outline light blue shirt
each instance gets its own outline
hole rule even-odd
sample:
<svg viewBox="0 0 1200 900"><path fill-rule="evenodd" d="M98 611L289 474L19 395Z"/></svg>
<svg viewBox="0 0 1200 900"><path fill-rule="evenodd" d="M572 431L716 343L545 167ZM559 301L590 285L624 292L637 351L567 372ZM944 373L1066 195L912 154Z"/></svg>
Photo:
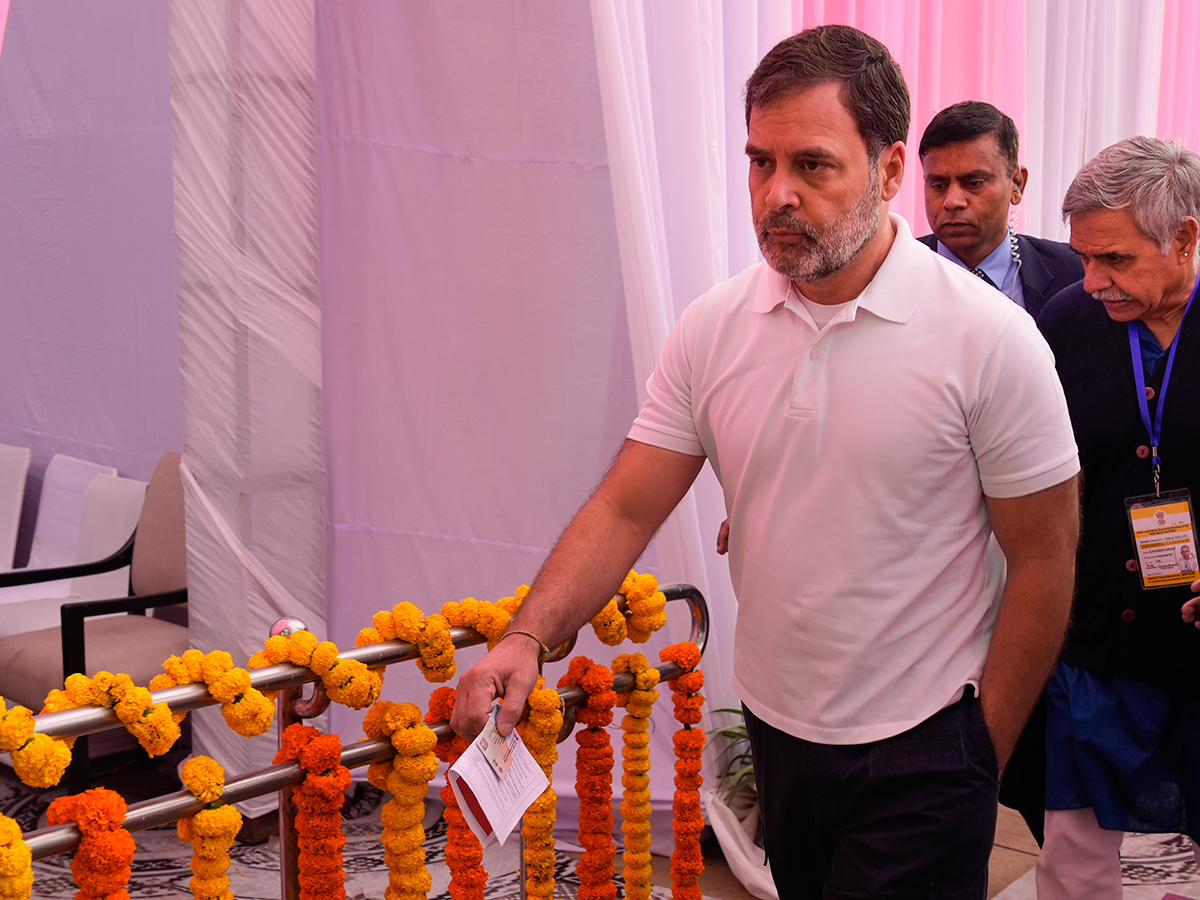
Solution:
<svg viewBox="0 0 1200 900"><path fill-rule="evenodd" d="M1003 293L1024 309L1025 307L1022 285L1018 276L1019 265L1013 254L1013 236L1009 230L1007 240L1002 241L978 266ZM937 240L936 248L939 255L965 268L965 264L948 248Z"/></svg>

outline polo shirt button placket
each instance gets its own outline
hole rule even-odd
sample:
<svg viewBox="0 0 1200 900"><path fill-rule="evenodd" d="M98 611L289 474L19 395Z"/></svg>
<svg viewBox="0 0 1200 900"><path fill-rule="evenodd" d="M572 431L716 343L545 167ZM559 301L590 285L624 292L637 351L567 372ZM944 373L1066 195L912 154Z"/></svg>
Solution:
<svg viewBox="0 0 1200 900"><path fill-rule="evenodd" d="M1137 572L1139 567L1137 560L1133 559L1128 559L1125 564L1127 571L1132 572Z"/></svg>
<svg viewBox="0 0 1200 900"><path fill-rule="evenodd" d="M1149 446L1143 444L1138 446L1135 451L1137 457L1143 459L1148 458L1150 454L1150 450Z"/></svg>
<svg viewBox="0 0 1200 900"><path fill-rule="evenodd" d="M1136 618L1136 614L1133 610L1127 609L1121 613L1121 618L1127 623L1132 623Z"/></svg>

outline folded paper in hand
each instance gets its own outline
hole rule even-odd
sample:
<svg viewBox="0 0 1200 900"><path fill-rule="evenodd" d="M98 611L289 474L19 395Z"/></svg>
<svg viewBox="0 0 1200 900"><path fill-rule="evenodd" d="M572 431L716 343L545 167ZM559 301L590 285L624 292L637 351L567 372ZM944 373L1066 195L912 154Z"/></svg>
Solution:
<svg viewBox="0 0 1200 900"><path fill-rule="evenodd" d="M547 777L531 755L515 729L505 738L500 735L495 725L500 703L495 702L487 725L446 774L465 819L484 848L494 842L503 844L524 813L549 784Z"/></svg>

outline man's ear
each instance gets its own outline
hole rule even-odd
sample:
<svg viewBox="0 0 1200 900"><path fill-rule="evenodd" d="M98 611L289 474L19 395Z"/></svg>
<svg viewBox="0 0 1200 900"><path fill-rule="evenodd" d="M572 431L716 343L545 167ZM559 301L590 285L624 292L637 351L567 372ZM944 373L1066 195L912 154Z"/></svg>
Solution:
<svg viewBox="0 0 1200 900"><path fill-rule="evenodd" d="M903 179L906 157L906 147L903 141L898 141L883 149L880 155L878 171L881 185L881 199L886 202L894 198L898 192Z"/></svg>
<svg viewBox="0 0 1200 900"><path fill-rule="evenodd" d="M1022 197L1028 183L1028 169L1023 166L1016 167L1012 174L1012 190L1010 196L1010 205L1018 205L1021 201Z"/></svg>
<svg viewBox="0 0 1200 900"><path fill-rule="evenodd" d="M1198 234L1200 234L1200 225L1194 217L1188 216L1183 219L1174 239L1174 248L1181 261L1190 259L1192 255L1196 253Z"/></svg>

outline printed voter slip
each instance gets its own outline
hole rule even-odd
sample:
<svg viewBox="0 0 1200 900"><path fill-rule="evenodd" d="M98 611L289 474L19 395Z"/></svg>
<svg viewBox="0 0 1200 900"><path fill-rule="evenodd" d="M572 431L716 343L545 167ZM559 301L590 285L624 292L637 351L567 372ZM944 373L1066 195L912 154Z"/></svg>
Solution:
<svg viewBox="0 0 1200 900"><path fill-rule="evenodd" d="M500 704L494 700L489 719L483 730L449 770L446 775L468 825L484 847L496 842L503 844L527 809L549 784L548 778L529 752L515 729L504 739L495 726Z"/></svg>
<svg viewBox="0 0 1200 900"><path fill-rule="evenodd" d="M1125 502L1134 544L1137 552L1143 589L1153 589L1189 584L1200 577L1196 560L1196 532L1189 492L1184 489L1128 498Z"/></svg>

